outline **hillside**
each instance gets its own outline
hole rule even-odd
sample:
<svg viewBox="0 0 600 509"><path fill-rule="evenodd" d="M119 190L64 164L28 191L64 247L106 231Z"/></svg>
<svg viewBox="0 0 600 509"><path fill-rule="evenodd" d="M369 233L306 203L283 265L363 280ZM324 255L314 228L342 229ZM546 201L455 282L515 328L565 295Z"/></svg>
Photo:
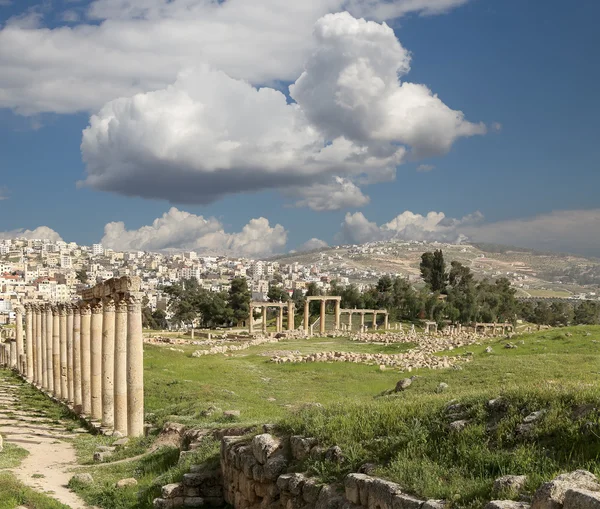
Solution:
<svg viewBox="0 0 600 509"><path fill-rule="evenodd" d="M452 244L398 241L388 241L353 246L338 246L307 252L287 254L276 258L282 264L298 263L302 265L318 267L320 272L335 277L347 277L350 281L358 284L372 283L381 275L386 273L406 276L418 283L420 258L423 252L442 249L448 263L456 260L470 267L478 278L508 277L522 296L544 297L549 296L566 297L583 295L594 298L600 285L600 260L567 254L541 252L491 244Z"/></svg>

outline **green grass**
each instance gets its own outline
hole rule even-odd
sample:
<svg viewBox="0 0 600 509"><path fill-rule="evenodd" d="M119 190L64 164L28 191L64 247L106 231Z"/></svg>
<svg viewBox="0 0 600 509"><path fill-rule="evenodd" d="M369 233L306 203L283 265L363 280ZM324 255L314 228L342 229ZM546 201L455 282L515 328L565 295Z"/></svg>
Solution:
<svg viewBox="0 0 600 509"><path fill-rule="evenodd" d="M0 472L0 509L13 509L18 506L25 506L31 509L69 509L68 507L45 495L37 492L23 485L9 472Z"/></svg>
<svg viewBox="0 0 600 509"><path fill-rule="evenodd" d="M13 468L19 466L23 459L29 455L28 451L20 447L10 443L4 443L3 450L0 454L0 470L9 468Z"/></svg>

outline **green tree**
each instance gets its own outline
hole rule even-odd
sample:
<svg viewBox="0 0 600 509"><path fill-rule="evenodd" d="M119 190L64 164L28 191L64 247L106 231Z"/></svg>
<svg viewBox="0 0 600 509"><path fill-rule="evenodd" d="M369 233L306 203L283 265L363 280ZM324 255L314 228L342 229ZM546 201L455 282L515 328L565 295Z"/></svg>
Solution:
<svg viewBox="0 0 600 509"><path fill-rule="evenodd" d="M272 280L269 285L269 289L267 295L268 300L271 302L286 302L289 298L288 294L283 288L279 286Z"/></svg>
<svg viewBox="0 0 600 509"><path fill-rule="evenodd" d="M231 319L237 324L248 319L250 307L251 295L246 278L240 277L236 277L231 281L231 285L228 294L228 306L231 311Z"/></svg>
<svg viewBox="0 0 600 509"><path fill-rule="evenodd" d="M432 253L428 252L422 254L420 266L421 275L426 284L432 292L445 292L448 277L444 260L443 253L441 250L436 250Z"/></svg>
<svg viewBox="0 0 600 509"><path fill-rule="evenodd" d="M86 270L84 269L82 269L76 272L76 277L79 282L83 284L86 284L88 279L88 275Z"/></svg>

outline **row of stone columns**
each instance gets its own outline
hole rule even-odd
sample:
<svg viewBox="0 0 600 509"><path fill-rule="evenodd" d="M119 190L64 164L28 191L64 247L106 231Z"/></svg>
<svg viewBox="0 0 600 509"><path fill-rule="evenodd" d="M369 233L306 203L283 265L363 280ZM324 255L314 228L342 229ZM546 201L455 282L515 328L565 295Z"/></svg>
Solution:
<svg viewBox="0 0 600 509"><path fill-rule="evenodd" d="M361 318L360 331L365 331L365 314L373 313L373 329L376 330L377 328L377 314L384 314L384 325L383 323L384 330L389 330L389 314L387 310L369 310L349 309L347 310L341 310L342 313L348 313L348 321L347 326L345 330L352 331L353 319L353 314L355 313L360 314Z"/></svg>
<svg viewBox="0 0 600 509"><path fill-rule="evenodd" d="M281 303L255 301L250 303L249 310L249 333L254 333L254 310L258 308L262 309L262 330L263 334L267 334L267 311L269 307L274 307L278 308L278 314L276 322L276 332L283 332L284 314L284 307L288 307L287 318L287 330L291 332L294 328L294 318L295 314L293 301L289 300L287 304Z"/></svg>
<svg viewBox="0 0 600 509"><path fill-rule="evenodd" d="M310 302L315 300L320 301L320 313L319 326L321 335L325 334L326 326L325 328L326 304L327 301L335 301L334 319L335 318L334 330L340 330L340 321L341 311L340 307L341 301L341 297L333 296L311 296L306 298L304 308L304 329L307 334L310 334L310 323L309 325L310 317Z"/></svg>
<svg viewBox="0 0 600 509"><path fill-rule="evenodd" d="M0 346L0 363L17 370L35 385L72 407L74 411L101 423L102 428L112 429L128 436L142 436L144 431L143 376L143 348L141 298L138 278L122 278L108 281L84 292L84 299L76 305L25 304L25 340L23 345L22 313L17 312L16 340ZM11 355L16 359L12 363Z"/></svg>

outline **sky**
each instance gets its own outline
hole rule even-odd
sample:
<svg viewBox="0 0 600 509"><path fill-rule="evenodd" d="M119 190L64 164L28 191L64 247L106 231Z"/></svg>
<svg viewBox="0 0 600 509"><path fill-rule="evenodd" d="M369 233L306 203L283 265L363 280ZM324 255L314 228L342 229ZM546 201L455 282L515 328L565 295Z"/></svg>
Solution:
<svg viewBox="0 0 600 509"><path fill-rule="evenodd" d="M600 104L597 94L600 2L544 0L287 0L45 0L0 0L0 239L15 236L44 237L88 244L99 242L118 250L190 250L231 253L254 257L331 245L390 239L488 242L600 256L600 179L598 151Z"/></svg>

